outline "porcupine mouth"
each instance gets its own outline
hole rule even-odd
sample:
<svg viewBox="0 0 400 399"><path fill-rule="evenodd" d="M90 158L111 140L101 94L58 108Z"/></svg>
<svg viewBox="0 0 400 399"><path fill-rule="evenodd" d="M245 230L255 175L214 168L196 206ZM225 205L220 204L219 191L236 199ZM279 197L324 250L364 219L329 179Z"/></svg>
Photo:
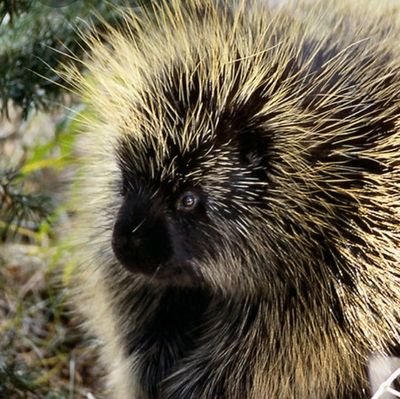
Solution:
<svg viewBox="0 0 400 399"><path fill-rule="evenodd" d="M172 286L192 286L199 285L200 277L196 272L193 264L189 261L182 263L177 263L169 262L165 264L160 264L153 273L147 275L152 282L159 283L163 285Z"/></svg>

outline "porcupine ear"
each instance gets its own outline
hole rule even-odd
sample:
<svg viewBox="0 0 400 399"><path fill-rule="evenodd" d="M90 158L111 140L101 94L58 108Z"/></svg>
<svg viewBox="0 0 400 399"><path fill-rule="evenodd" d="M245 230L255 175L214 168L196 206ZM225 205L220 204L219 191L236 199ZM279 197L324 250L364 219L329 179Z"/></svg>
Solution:
<svg viewBox="0 0 400 399"><path fill-rule="evenodd" d="M247 168L257 174L259 178L265 177L262 171L265 172L268 165L271 146L271 132L268 132L265 126L265 116L257 115L266 101L263 86L259 86L247 99L246 102L242 102L233 115L233 119L232 124L235 128L237 140L241 161L244 167Z"/></svg>
<svg viewBox="0 0 400 399"><path fill-rule="evenodd" d="M266 148L267 144L265 139L257 131L249 130L250 131L239 132L238 137L239 147L241 160L245 165L251 168L259 167L264 165L266 161Z"/></svg>
<svg viewBox="0 0 400 399"><path fill-rule="evenodd" d="M263 180L265 179L267 171L269 167L269 162L271 147L270 141L264 131L258 128L252 128L250 129L246 129L238 133L238 137L237 135L241 164L248 170L250 170L254 177Z"/></svg>

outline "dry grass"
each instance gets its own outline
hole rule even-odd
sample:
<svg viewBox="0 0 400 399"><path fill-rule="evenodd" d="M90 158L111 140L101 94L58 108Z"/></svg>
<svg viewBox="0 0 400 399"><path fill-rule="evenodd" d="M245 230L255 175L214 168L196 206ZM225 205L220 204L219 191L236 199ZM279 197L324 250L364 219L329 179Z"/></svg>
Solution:
<svg viewBox="0 0 400 399"><path fill-rule="evenodd" d="M68 176L71 159L60 166L59 149L56 142L53 149L43 157L48 160L45 167L38 167L28 185L29 189L39 192L43 190L53 197L56 207L50 220L41 222L39 226L31 229L29 225L20 227L6 242L0 244L0 398L69 398L101 398L98 379L102 371L96 359L92 345L85 339L68 307L66 293L62 288L63 269L69 258L68 250L59 243L59 238L64 238L69 226L71 216L65 207L68 185L65 178ZM3 121L0 125L5 133L0 138L0 154L16 164L29 157L35 148L53 142L57 128L65 117L65 113L53 115L35 114L25 123L16 113L11 121ZM71 134L67 130L61 134Z"/></svg>

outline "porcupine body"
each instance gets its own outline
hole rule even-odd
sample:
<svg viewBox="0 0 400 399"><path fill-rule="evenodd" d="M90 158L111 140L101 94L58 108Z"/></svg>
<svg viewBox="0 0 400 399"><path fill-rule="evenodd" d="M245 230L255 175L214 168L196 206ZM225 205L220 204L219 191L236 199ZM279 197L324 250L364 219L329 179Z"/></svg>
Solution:
<svg viewBox="0 0 400 399"><path fill-rule="evenodd" d="M85 78L71 68L69 75L84 94L90 108L83 146L88 155L80 189L77 235L81 242L80 263L76 275L79 310L85 314L89 330L103 341L102 357L109 370L109 388L114 399L355 399L368 397L367 360L372 353L389 353L399 340L400 258L400 138L399 127L400 65L396 14L366 0L351 4L345 1L300 2L269 6L260 2L195 0L173 1L136 16L127 16L123 31L110 29L106 45L96 35L88 39L94 53L86 63L91 77Z"/></svg>

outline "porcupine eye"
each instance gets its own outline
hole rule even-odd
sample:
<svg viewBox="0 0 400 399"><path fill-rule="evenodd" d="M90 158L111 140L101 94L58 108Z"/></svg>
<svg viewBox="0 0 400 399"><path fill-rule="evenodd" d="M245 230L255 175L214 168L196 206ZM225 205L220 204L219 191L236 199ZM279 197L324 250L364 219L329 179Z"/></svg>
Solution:
<svg viewBox="0 0 400 399"><path fill-rule="evenodd" d="M198 204L200 199L199 199L198 195L190 191L187 191L180 197L177 203L177 208L179 211L188 212L195 210Z"/></svg>

